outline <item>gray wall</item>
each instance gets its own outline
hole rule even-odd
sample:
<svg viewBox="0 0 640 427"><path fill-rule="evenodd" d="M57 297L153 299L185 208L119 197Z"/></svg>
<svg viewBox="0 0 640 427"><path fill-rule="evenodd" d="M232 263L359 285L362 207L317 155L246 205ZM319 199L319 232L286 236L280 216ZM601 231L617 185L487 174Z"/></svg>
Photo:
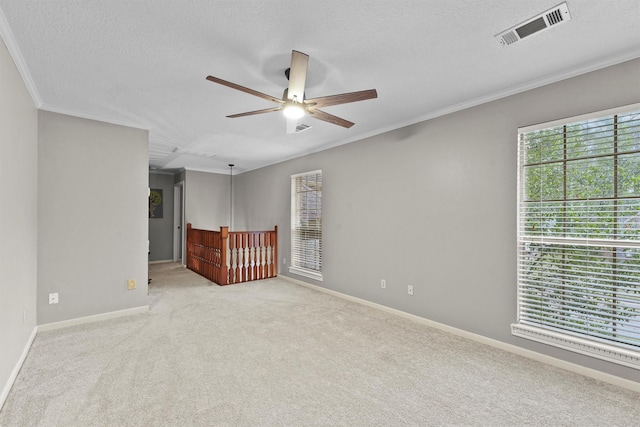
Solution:
<svg viewBox="0 0 640 427"><path fill-rule="evenodd" d="M36 325L37 253L37 110L1 38L0 41L0 183L0 240L0 394L4 391L11 374L20 358Z"/></svg>
<svg viewBox="0 0 640 427"><path fill-rule="evenodd" d="M279 224L280 273L290 275L282 260L290 257L290 174L323 169L323 282L315 284L465 330L636 381L640 380L639 371L511 336L509 327L516 319L516 229L517 127L640 102L640 59L628 62L350 144L240 175L235 180L236 228L263 229ZM407 284L414 285L415 296L407 296ZM380 289L381 278L387 279L387 289ZM292 274L297 279L315 282Z"/></svg>
<svg viewBox="0 0 640 427"><path fill-rule="evenodd" d="M38 273L37 316L38 324L42 324L148 305L147 289L148 189L148 132L141 130L39 110L38 117L38 239ZM59 293L59 304L48 305L48 295L51 291ZM137 290L127 290L127 279L137 280Z"/></svg>
<svg viewBox="0 0 640 427"><path fill-rule="evenodd" d="M214 230L218 230L220 226L229 226L230 180L229 176L188 170L185 173L185 224L190 223L196 228Z"/></svg>
<svg viewBox="0 0 640 427"><path fill-rule="evenodd" d="M174 210L174 174L149 173L149 187L152 189L163 189L163 218L149 218L149 261L165 261L173 259L173 232Z"/></svg>

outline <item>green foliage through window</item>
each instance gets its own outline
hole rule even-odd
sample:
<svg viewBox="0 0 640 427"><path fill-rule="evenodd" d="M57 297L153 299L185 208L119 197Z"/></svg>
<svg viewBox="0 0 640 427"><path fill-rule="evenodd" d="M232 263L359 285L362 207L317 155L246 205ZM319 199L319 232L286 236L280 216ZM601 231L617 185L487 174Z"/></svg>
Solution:
<svg viewBox="0 0 640 427"><path fill-rule="evenodd" d="M632 111L528 132L520 134L519 161L518 293L519 323L531 325L574 336L636 350L640 349L640 111Z"/></svg>

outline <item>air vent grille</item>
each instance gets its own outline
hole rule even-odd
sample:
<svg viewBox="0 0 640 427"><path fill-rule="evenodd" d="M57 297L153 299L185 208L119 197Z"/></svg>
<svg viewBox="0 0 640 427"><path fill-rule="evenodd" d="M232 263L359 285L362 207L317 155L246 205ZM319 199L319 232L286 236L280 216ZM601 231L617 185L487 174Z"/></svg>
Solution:
<svg viewBox="0 0 640 427"><path fill-rule="evenodd" d="M301 123L296 126L295 131L297 133L299 133L309 129L312 126L305 124Z"/></svg>
<svg viewBox="0 0 640 427"><path fill-rule="evenodd" d="M541 17L534 20L516 29L516 32L521 39L537 32L546 28L548 28L543 18Z"/></svg>
<svg viewBox="0 0 640 427"><path fill-rule="evenodd" d="M509 31L509 32L502 34L502 38L505 44L511 44L517 42L519 39L517 35L512 31Z"/></svg>
<svg viewBox="0 0 640 427"><path fill-rule="evenodd" d="M503 46L510 45L522 39L531 35L547 29L554 25L569 21L571 18L566 2L555 7L525 21L520 24L502 32L494 37Z"/></svg>
<svg viewBox="0 0 640 427"><path fill-rule="evenodd" d="M561 12L558 8L549 13L546 16L549 23L549 25L553 25L559 23L563 21L563 17Z"/></svg>

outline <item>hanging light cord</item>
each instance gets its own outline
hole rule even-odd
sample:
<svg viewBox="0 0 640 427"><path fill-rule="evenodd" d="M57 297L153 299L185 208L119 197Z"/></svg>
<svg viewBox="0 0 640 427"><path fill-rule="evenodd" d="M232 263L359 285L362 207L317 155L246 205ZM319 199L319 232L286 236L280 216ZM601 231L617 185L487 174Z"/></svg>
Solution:
<svg viewBox="0 0 640 427"><path fill-rule="evenodd" d="M230 170L230 210L229 227L229 231L233 231L233 170L234 164L229 164Z"/></svg>

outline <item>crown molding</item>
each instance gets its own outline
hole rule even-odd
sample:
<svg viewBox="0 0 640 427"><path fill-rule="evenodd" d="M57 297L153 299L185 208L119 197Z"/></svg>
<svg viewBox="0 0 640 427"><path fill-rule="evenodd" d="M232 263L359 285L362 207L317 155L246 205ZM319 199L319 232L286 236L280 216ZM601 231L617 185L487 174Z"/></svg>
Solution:
<svg viewBox="0 0 640 427"><path fill-rule="evenodd" d="M29 71L17 42L2 10L0 8L0 34L18 71L22 78L27 89L37 109L42 106L42 101L36 86Z"/></svg>
<svg viewBox="0 0 640 427"><path fill-rule="evenodd" d="M136 123L118 119L111 117L82 113L44 104L43 104L38 108L41 110L75 117L97 121L115 125L133 128L142 130L149 131L149 127Z"/></svg>
<svg viewBox="0 0 640 427"><path fill-rule="evenodd" d="M371 137L433 119L504 98L538 88L592 72L632 60L640 58L640 50L636 48L603 59L563 73L558 73L538 79L500 91L491 93L468 101L433 111L417 118L372 131L349 140L345 143L353 142ZM321 151L344 143L342 140L339 144L325 146L317 151Z"/></svg>

